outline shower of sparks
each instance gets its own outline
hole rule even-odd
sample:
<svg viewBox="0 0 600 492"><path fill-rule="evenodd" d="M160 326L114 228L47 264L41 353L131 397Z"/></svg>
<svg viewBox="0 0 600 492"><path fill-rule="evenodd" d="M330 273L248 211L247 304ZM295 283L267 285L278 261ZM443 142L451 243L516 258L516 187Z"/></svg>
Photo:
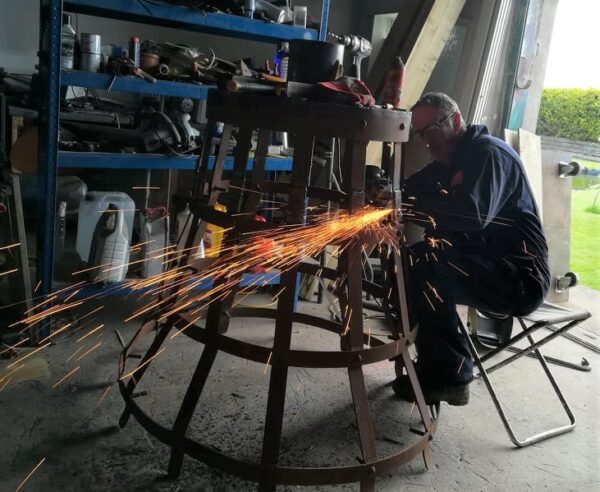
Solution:
<svg viewBox="0 0 600 492"><path fill-rule="evenodd" d="M189 323L172 336L177 336L204 316L203 310L212 303L221 301L233 295L250 294L270 281L273 272L283 273L297 267L304 259L316 257L331 245L329 253L340 255L352 244L359 244L371 248L387 244L393 246L388 250L398 252L398 232L393 220L395 209L366 208L361 213L351 214L344 211L324 212L320 210L310 213L307 224L289 224L243 234L242 240L231 246L222 246L217 257L197 274L186 265L170 268L163 273L144 279L129 280L107 290L128 289L148 300L124 321L128 321L153 313L160 313L161 319L185 312L189 313ZM106 294L107 288L100 294L82 295L80 290L91 282L84 280L54 292L16 323L28 329L50 316L68 312L83 305L89 301ZM135 260L129 264L156 259L173 262L173 258L187 254L193 255L197 246L179 250L174 244L148 251L145 260ZM10 367L51 345L50 338L67 330L76 321L71 321L42 340L43 345L16 360ZM78 362L102 346L102 341L89 346L82 345L66 360ZM239 289L239 283L244 272L265 272L265 275L255 275L249 286ZM76 271L73 275L94 271L109 271L114 267L110 263ZM132 371L122 376L121 380L129 378L163 352L164 348ZM79 344L102 330L103 325L99 325L76 339ZM352 313L346 304L346 323L342 336L349 332ZM104 308L100 306L79 317L79 322ZM346 277L342 276L336 283L338 289L346 288ZM272 298L276 302L284 291L283 287ZM75 373L79 369L74 369L63 380ZM270 363L271 353L265 369L265 375Z"/></svg>
<svg viewBox="0 0 600 492"><path fill-rule="evenodd" d="M80 368L80 366L76 366L73 370L69 371L66 375L55 383L52 387L53 389L60 385L63 382L77 372Z"/></svg>
<svg viewBox="0 0 600 492"><path fill-rule="evenodd" d="M26 483L36 471L44 462L46 458L44 457L27 476L19 485L16 490L16 492L20 492L23 488Z"/></svg>
<svg viewBox="0 0 600 492"><path fill-rule="evenodd" d="M124 321L130 321L159 308L170 307L162 315L161 320L199 304L206 305L217 299L225 297L235 290L243 273L257 269L269 271L274 270L286 271L295 267L306 257L313 257L322 252L326 245L334 243L342 243L342 248L357 237L362 230L373 232L377 235L379 243L395 240L395 232L393 228L381 227L381 222L391 214L392 209L368 209L360 214L325 214L314 216L312 224L278 227L274 229L247 234L239 244L222 249L220 257L211 265L198 274L192 276L186 268L174 269L131 285L134 291L167 285L168 290L178 286L178 302L174 305L172 295L148 303L136 310ZM253 280L250 287L256 287L268 282L267 276L261 276ZM193 292L198 288L211 283L212 287L199 293Z"/></svg>

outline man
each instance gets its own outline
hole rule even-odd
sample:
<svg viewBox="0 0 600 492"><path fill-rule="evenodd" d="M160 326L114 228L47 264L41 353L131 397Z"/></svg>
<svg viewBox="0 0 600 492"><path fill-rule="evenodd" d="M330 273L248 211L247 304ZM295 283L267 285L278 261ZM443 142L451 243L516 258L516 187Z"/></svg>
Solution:
<svg viewBox="0 0 600 492"><path fill-rule="evenodd" d="M469 399L469 384L473 376L473 363L469 353L467 342L458 330L456 304L463 304L498 315L525 315L535 310L543 301L549 288L550 278L547 256L547 247L537 207L521 161L517 153L503 141L490 135L486 127L479 125L465 125L456 102L443 93L427 93L412 107L412 136L426 145L432 160L405 182L403 202L407 204L405 218L425 228L424 241L409 247L410 304L419 326L416 343L418 356L416 367L427 404L445 401L452 405L466 405ZM393 384L394 391L402 398L413 401L412 388L406 376L400 376Z"/></svg>

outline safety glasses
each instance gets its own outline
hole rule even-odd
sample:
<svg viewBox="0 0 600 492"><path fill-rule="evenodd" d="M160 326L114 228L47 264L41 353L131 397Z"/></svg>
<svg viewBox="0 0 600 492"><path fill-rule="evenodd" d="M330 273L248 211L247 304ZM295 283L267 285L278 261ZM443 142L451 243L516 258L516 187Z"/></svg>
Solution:
<svg viewBox="0 0 600 492"><path fill-rule="evenodd" d="M426 139L435 137L439 131L443 123L456 113L452 112L445 116L437 122L431 124L425 128L421 130L412 132L412 138L418 141L425 141Z"/></svg>

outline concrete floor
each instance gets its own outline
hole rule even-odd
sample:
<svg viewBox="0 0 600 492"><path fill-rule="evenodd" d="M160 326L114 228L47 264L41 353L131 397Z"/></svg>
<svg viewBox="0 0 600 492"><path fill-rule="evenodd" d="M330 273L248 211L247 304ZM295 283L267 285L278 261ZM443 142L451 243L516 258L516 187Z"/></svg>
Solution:
<svg viewBox="0 0 600 492"><path fill-rule="evenodd" d="M46 460L26 484L25 491L188 491L255 490L254 485L211 469L187 457L179 481L163 480L169 456L167 448L145 432L134 419L121 431L116 424L124 405L116 385L117 360L121 347L114 331L117 327L127 341L137 328L137 323L122 323L126 314L131 311L132 301L112 299L109 308L98 312L97 322L106 324L103 330L78 343L81 333L68 333L38 355L49 363L47 376L6 386L0 394L0 436L2 444L0 456L0 490L14 490L42 458ZM524 449L515 449L507 437L483 384L478 380L471 385L471 403L465 407L449 407L443 403L438 431L432 444L434 466L427 471L420 458L377 481L377 491L418 490L451 491L557 490L600 491L600 462L598 372L600 368L600 356L561 337L549 345L545 353L576 362L585 357L594 369L589 373L551 366L579 421L576 431ZM281 458L285 464L312 465L354 464L359 452L347 376L343 370L290 370ZM239 458L255 460L260 452L269 371L263 366L220 353L188 434ZM567 421L558 402L554 401L537 361L526 358L492 376L520 432L530 432ZM166 344L167 350L156 359L138 388L148 393L138 400L157 421L167 424L172 423L202 346L181 336ZM394 374L390 362L365 367L370 403L381 453L392 450L414 438L407 428L418 423L418 413L411 404L397 401L389 384ZM234 320L231 334L266 345L271 343L273 324L264 320ZM337 336L300 325L294 327L294 347L333 348L339 345ZM571 298L598 312L600 293L577 287ZM600 345L599 313L574 332ZM332 487L281 487L277 490L358 490L357 484ZM89 348L100 341L102 345L78 362L68 359L82 344ZM324 306L301 302L302 311L323 313ZM78 364L81 370L55 388L51 387ZM266 302L260 296L248 302Z"/></svg>

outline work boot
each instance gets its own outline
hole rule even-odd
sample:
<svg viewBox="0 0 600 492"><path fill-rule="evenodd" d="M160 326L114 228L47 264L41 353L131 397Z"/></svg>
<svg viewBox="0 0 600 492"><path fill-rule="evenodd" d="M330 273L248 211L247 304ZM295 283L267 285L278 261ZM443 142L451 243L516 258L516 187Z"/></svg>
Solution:
<svg viewBox="0 0 600 492"><path fill-rule="evenodd" d="M453 406L463 406L468 404L469 400L469 383L445 384L433 384L424 382L420 384L427 405L433 405L444 401ZM403 375L394 380L392 387L395 393L402 399L409 402L414 402L415 398L411 383L407 375Z"/></svg>

